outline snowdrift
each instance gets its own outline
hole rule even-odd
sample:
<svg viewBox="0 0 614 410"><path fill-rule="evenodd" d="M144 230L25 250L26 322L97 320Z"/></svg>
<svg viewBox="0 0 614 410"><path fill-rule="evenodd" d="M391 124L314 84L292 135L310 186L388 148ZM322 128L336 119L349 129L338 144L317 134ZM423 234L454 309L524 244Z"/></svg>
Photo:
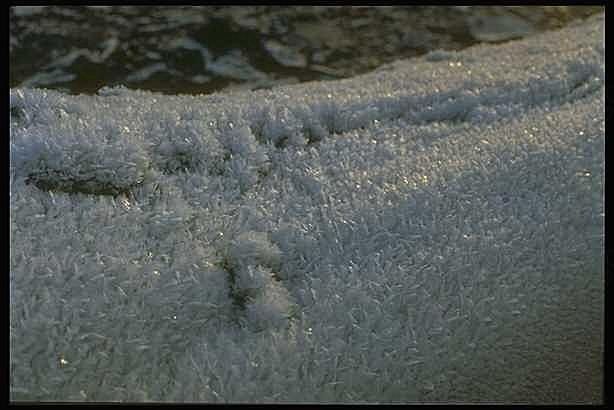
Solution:
<svg viewBox="0 0 614 410"><path fill-rule="evenodd" d="M602 400L604 178L605 100L604 15L561 30L496 46L478 46L459 52L438 51L347 80L304 84L264 90L195 96L168 96L122 88L104 88L95 96L73 96L41 89L10 89L10 393L13 400L269 402L475 402L596 403Z"/></svg>

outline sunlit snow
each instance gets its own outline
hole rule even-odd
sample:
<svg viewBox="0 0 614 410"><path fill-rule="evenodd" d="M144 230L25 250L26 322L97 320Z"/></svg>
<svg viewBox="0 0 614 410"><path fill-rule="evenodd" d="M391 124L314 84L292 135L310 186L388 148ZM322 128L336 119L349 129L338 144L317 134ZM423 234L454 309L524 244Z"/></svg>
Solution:
<svg viewBox="0 0 614 410"><path fill-rule="evenodd" d="M436 51L420 58L395 63L352 79L198 96L171 96L107 87L96 96L73 96L42 89L10 89L10 387L13 400L266 402L597 402L601 400L603 280L605 97L604 16L600 15L562 30L496 46L477 46L461 52Z"/></svg>

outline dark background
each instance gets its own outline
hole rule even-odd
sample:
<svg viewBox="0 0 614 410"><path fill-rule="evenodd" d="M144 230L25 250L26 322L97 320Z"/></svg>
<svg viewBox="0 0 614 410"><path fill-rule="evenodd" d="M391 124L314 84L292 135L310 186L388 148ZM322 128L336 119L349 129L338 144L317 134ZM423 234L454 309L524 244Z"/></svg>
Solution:
<svg viewBox="0 0 614 410"><path fill-rule="evenodd" d="M600 6L511 7L397 6L376 7L250 6L211 6L193 7L159 6L51 6L25 7L10 7L10 50L9 77L10 87L33 87L59 89L71 93L94 93L103 86L121 85L172 94L184 93L191 94L208 93L230 88L259 89L281 84L342 78L366 72L396 59L414 57L436 49L458 50L482 42L501 42L558 28L605 9Z"/></svg>

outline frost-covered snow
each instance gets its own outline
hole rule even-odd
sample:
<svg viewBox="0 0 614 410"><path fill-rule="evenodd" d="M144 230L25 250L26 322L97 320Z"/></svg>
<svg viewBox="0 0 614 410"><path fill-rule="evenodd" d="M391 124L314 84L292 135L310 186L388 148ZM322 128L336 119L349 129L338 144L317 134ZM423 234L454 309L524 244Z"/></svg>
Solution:
<svg viewBox="0 0 614 410"><path fill-rule="evenodd" d="M599 402L601 398L603 279L605 96L604 20L602 15L565 29L498 46L478 46L458 53L437 51L420 58L394 63L367 75L334 82L309 83L253 92L234 92L201 96L167 96L118 88L102 89L98 96L73 96L37 89L10 89L10 386L12 399L61 400L332 402L448 401Z"/></svg>

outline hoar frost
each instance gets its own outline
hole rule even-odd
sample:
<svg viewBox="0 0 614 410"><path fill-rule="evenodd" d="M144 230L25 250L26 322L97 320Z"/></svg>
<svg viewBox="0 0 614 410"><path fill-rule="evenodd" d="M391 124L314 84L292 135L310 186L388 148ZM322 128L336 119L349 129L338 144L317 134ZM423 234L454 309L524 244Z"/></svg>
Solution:
<svg viewBox="0 0 614 410"><path fill-rule="evenodd" d="M352 79L301 84L265 90L196 96L167 96L120 87L104 88L95 96L75 96L39 89L10 89L10 392L12 400L262 402L465 402L599 403L602 399L603 220L605 66L603 14L565 29L499 45L483 45L457 52L436 52Z"/></svg>

